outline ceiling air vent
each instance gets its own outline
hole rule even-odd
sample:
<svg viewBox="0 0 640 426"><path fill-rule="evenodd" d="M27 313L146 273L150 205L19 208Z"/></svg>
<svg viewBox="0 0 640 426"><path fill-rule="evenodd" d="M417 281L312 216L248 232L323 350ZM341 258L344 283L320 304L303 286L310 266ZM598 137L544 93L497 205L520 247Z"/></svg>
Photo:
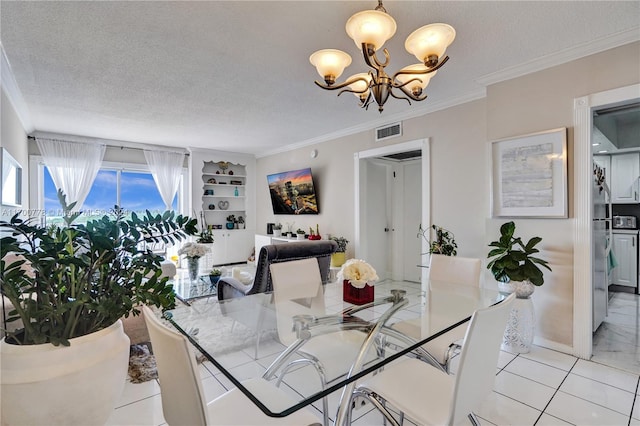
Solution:
<svg viewBox="0 0 640 426"><path fill-rule="evenodd" d="M402 135L402 123L398 122L382 127L376 129L376 141L380 141Z"/></svg>

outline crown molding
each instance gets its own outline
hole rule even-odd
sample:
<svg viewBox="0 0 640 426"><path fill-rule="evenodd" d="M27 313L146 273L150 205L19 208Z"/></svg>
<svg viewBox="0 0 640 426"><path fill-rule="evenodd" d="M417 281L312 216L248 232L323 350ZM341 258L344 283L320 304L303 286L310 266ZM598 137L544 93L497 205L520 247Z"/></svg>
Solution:
<svg viewBox="0 0 640 426"><path fill-rule="evenodd" d="M486 95L485 87L481 89L465 95L443 101L435 102L418 107L413 108L405 112L393 114L374 120L317 137L256 154L256 158L260 158L283 153L308 146L329 141L374 129L387 124L406 120L425 115L430 113L484 98Z"/></svg>
<svg viewBox="0 0 640 426"><path fill-rule="evenodd" d="M15 111L21 123L26 134L32 133L35 129L26 103L18 86L1 42L0 45L0 85L5 92Z"/></svg>
<svg viewBox="0 0 640 426"><path fill-rule="evenodd" d="M519 77L578 59L640 40L640 28L636 28L618 33L609 36L594 40L545 56L483 76L477 79L476 82L486 87L486 86Z"/></svg>

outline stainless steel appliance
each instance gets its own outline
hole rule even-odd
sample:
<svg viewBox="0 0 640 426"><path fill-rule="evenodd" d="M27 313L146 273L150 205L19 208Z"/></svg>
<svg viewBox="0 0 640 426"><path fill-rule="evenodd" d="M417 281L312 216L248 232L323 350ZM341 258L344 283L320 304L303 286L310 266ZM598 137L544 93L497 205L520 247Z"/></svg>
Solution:
<svg viewBox="0 0 640 426"><path fill-rule="evenodd" d="M612 242L611 203L609 188L605 178L605 171L594 163L594 173L592 187L593 211L592 236L593 245L592 256L592 265L593 311L592 315L593 321L592 326L594 333L607 316L608 302L609 270L609 256ZM623 225L631 222L621 219L617 223Z"/></svg>
<svg viewBox="0 0 640 426"><path fill-rule="evenodd" d="M618 229L637 229L637 225L636 222L637 220L635 216L613 216L613 220L612 224L613 228Z"/></svg>

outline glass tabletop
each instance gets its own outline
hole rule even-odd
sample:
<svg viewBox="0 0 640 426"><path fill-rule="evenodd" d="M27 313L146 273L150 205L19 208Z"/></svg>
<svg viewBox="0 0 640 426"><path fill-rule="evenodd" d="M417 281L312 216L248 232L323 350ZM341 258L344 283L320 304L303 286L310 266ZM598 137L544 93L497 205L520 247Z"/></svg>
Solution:
<svg viewBox="0 0 640 426"><path fill-rule="evenodd" d="M189 277L188 271L184 270L178 270L176 275L170 281L173 285L174 292L177 298L188 305L194 299L210 297L217 295L217 283L212 282L209 275L199 275L196 280L192 281Z"/></svg>
<svg viewBox="0 0 640 426"><path fill-rule="evenodd" d="M355 380L419 348L426 342L469 320L475 310L492 305L503 298L497 290L435 282L426 283L423 290L419 283L380 283L375 286L375 302L359 306L343 302L342 283L328 283L319 300L298 300L275 303L273 294L263 293L219 302L215 299L194 300L190 306L180 306L165 313L165 317L197 347L205 357L268 416L283 417L336 391L350 392ZM289 362L300 358L299 353L323 348L340 355L333 359L332 369L341 372L323 388L320 383L305 383L294 389L299 398L294 404L277 403L240 382L253 378L261 378L275 381ZM238 357L252 356L265 370L248 371L238 367ZM347 333L357 343L356 350L349 352L336 345ZM400 333L392 326L400 321L411 327L411 337Z"/></svg>

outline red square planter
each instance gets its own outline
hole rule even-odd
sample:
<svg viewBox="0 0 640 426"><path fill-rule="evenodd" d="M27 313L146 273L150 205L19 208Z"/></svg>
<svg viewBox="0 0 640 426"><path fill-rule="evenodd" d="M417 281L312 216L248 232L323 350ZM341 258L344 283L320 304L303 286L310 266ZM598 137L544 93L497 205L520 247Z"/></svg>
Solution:
<svg viewBox="0 0 640 426"><path fill-rule="evenodd" d="M366 285L362 288L357 288L351 285L348 280L343 280L343 301L357 305L362 305L374 301L374 286Z"/></svg>

